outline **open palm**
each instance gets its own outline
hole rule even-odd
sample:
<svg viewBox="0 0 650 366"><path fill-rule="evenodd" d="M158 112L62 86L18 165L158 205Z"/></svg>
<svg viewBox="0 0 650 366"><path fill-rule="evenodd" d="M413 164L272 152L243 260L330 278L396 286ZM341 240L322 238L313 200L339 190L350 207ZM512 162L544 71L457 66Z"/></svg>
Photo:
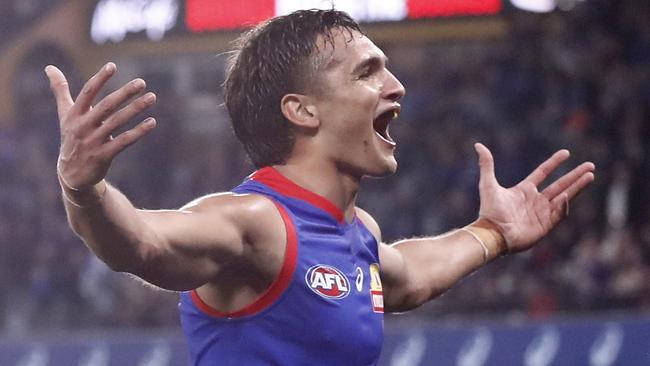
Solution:
<svg viewBox="0 0 650 366"><path fill-rule="evenodd" d="M60 181L67 187L77 191L92 187L104 178L115 156L150 132L157 124L153 118L149 118L113 138L112 134L138 114L155 104L155 94L150 92L136 98L146 87L144 80L134 79L102 99L93 106L94 99L117 70L116 65L108 62L92 77L87 81L75 100L72 98L66 78L62 72L54 66L50 65L44 68L56 101L61 133L61 146L57 166Z"/></svg>
<svg viewBox="0 0 650 366"><path fill-rule="evenodd" d="M594 164L590 162L584 162L549 185L540 192L537 188L548 176L554 172L561 163L568 159L570 154L568 150L559 150L548 159L537 167L529 176L513 187L505 188L498 183L494 171L494 159L489 149L482 144L476 143L475 148L479 156L480 176L479 188L480 200L480 207L479 216L487 219L496 225L505 239L509 251L513 252L522 251L530 248L540 239L548 233L567 215L570 200L594 180Z"/></svg>

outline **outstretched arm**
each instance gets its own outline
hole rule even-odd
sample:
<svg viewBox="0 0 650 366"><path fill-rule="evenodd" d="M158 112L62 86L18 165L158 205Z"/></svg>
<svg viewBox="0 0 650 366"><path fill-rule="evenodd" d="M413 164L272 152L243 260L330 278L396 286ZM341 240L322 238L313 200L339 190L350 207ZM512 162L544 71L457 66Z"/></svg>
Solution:
<svg viewBox="0 0 650 366"><path fill-rule="evenodd" d="M282 223L272 203L259 197L225 194L206 197L179 210L151 211L136 209L124 195L104 180L113 159L124 149L138 141L155 127L156 122L150 118L113 138L112 133L155 102L155 94L147 93L138 97L145 89L145 82L140 79L133 80L91 106L99 91L116 71L116 65L108 63L86 83L76 99L72 99L65 76L55 66L48 66L45 70L56 99L61 131L61 147L57 165L57 170L70 226L93 252L114 270L133 273L149 282L168 289L179 290L196 288L215 278L238 258L251 252L246 246L256 241L256 237L273 237Z"/></svg>
<svg viewBox="0 0 650 366"><path fill-rule="evenodd" d="M390 246L381 244L380 250L385 307L390 311L402 311L414 308L439 295L463 278L500 255L527 250L553 229L568 213L569 201L594 180L594 164L590 162L583 163L552 183L540 192L537 187L570 156L568 150L560 150L539 166L520 183L510 188L501 187L495 178L493 156L483 144L476 144L475 148L479 156L480 173L479 192L481 201L478 220L463 228L438 237L402 240ZM379 235L377 224L371 224L375 229L375 234Z"/></svg>

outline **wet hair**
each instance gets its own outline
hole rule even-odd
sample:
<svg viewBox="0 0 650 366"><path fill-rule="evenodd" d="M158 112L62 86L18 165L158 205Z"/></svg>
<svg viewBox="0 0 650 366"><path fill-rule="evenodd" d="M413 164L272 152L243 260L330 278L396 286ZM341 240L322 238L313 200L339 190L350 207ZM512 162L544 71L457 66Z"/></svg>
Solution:
<svg viewBox="0 0 650 366"><path fill-rule="evenodd" d="M323 50L327 44L334 50L334 30L346 30L351 36L353 31L361 32L358 24L346 13L332 9L330 10L300 10L287 15L276 17L260 24L240 36L235 42L235 48L229 60L224 84L225 90L225 102L235 134L244 147L253 164L258 168L266 166L285 163L293 148L295 141L295 132L292 125L281 112L281 100L287 93L300 93L313 92L318 83L316 79L318 70L323 64ZM320 47L319 38L323 40L323 47Z"/></svg>

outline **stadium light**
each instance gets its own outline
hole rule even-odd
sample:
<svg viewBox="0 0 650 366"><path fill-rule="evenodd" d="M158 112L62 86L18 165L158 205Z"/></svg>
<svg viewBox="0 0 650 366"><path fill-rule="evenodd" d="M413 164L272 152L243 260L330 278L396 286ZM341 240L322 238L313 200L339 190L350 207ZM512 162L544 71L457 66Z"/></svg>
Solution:
<svg viewBox="0 0 650 366"><path fill-rule="evenodd" d="M510 0L511 4L517 8L527 11L539 13L545 13L550 12L554 10L556 5L556 0Z"/></svg>

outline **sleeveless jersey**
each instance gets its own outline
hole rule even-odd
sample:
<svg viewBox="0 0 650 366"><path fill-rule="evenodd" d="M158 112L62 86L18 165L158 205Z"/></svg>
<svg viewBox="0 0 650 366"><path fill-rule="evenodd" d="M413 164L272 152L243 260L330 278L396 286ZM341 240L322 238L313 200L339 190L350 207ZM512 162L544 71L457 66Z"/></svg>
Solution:
<svg viewBox="0 0 650 366"><path fill-rule="evenodd" d="M284 221L287 239L283 266L274 281L262 296L248 306L234 313L224 314L204 303L195 291L180 293L181 324L187 339L191 361L193 366L234 365L376 365L383 341L383 297L379 271L378 245L374 237L356 216L350 224L344 220L343 213L330 201L293 183L273 168L267 167L255 172L232 192L240 194L258 194L270 198L276 205Z"/></svg>

